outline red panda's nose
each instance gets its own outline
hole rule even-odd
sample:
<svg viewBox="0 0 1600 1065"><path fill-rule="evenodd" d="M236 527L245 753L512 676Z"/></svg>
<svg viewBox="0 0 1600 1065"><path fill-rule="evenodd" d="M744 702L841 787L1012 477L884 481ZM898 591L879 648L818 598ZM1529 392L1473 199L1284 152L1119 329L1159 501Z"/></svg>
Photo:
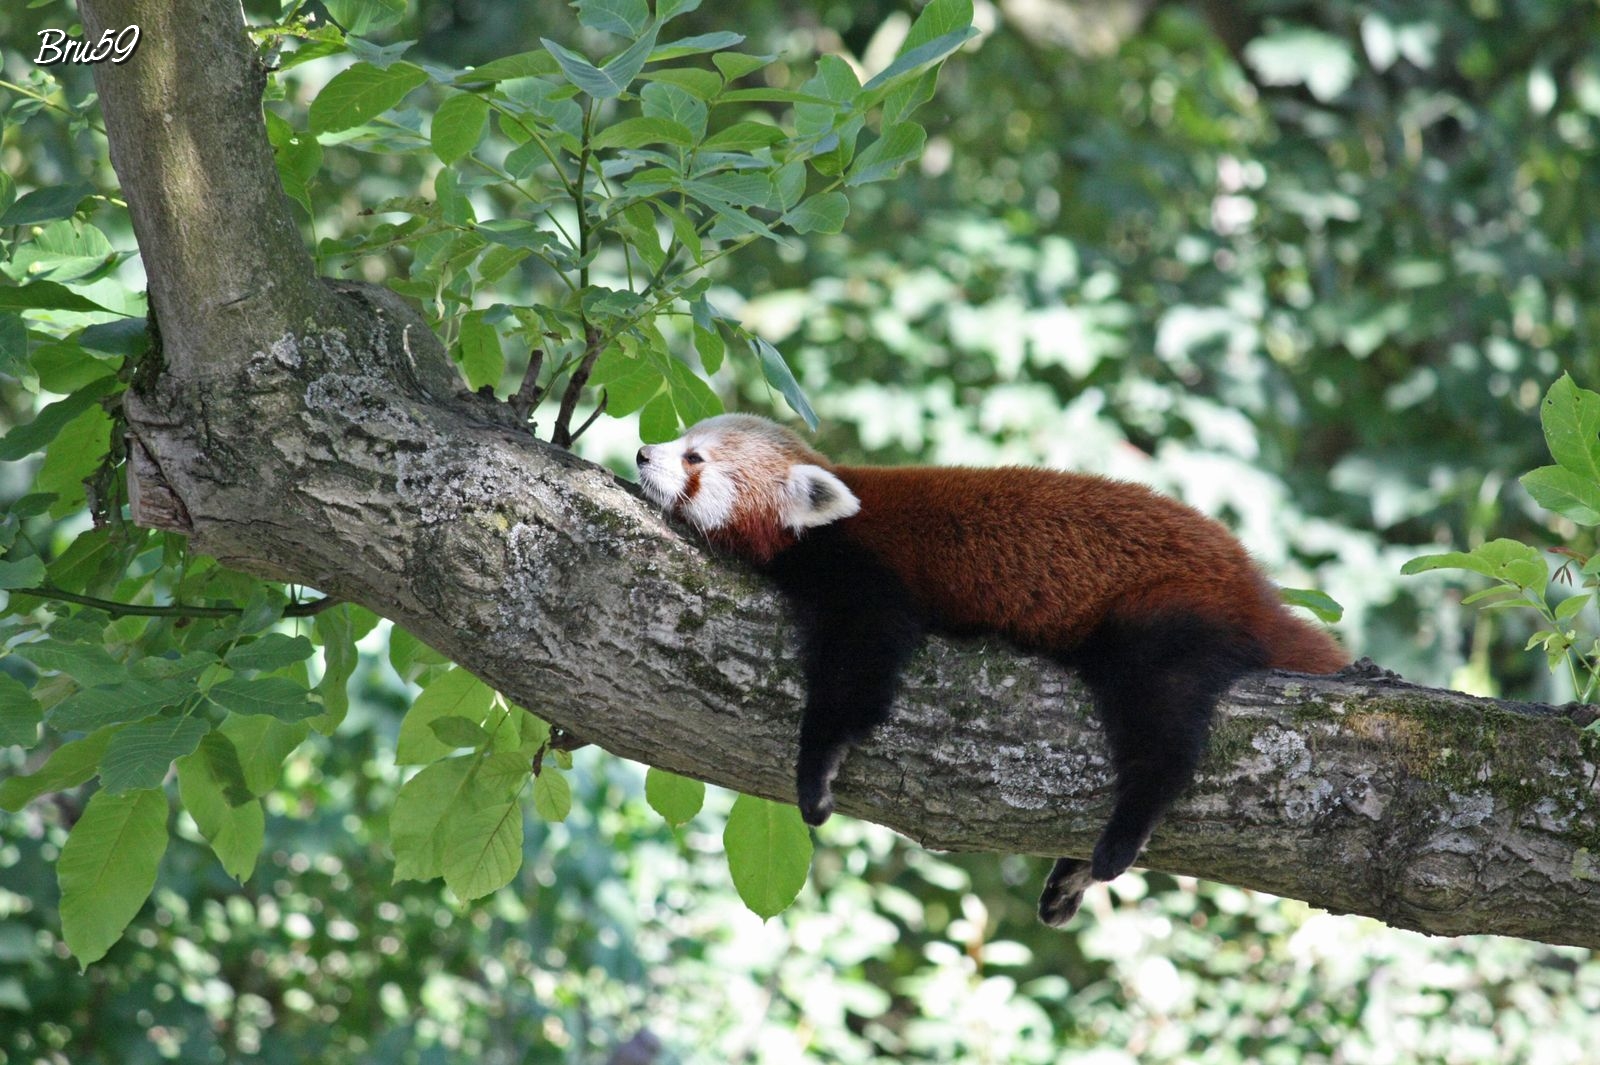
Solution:
<svg viewBox="0 0 1600 1065"><path fill-rule="evenodd" d="M641 468L648 464L649 460L648 451L648 446L639 449L636 455L636 459L637 465Z"/></svg>

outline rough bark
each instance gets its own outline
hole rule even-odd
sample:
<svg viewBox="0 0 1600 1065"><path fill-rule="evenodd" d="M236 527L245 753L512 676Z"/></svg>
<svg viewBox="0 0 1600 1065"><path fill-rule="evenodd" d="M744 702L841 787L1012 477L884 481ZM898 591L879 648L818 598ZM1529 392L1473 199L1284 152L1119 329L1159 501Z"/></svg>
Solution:
<svg viewBox="0 0 1600 1065"><path fill-rule="evenodd" d="M164 341L165 367L127 397L139 520L189 533L196 547L246 571L310 585L390 616L525 706L616 753L748 792L789 800L800 682L781 603L755 575L707 554L606 471L531 439L500 406L460 392L437 341L400 299L377 289L317 282L276 240L289 223L254 97L240 87L259 83L235 6L222 0L83 0L86 27L145 25L135 59L96 70L116 167L128 195ZM1410 686L1371 671L1328 678L1258 676L1229 693L1200 780L1156 836L1144 860L1151 867L1237 883L1435 933L1497 932L1562 943L1600 946L1600 738L1581 730L1590 712L1499 703ZM934 640L913 662L893 723L851 756L837 785L840 811L886 824L932 847L1050 855L1086 853L1109 806L1109 773L1080 685L1056 667L994 643Z"/></svg>

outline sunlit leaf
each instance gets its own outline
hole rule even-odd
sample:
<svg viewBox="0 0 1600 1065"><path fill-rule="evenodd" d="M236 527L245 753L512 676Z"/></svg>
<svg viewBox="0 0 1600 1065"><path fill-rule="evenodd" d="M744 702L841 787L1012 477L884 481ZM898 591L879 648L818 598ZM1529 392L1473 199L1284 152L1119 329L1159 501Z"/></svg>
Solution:
<svg viewBox="0 0 1600 1065"><path fill-rule="evenodd" d="M411 63L397 62L384 69L362 61L348 68L330 79L309 106L310 129L317 132L335 132L356 126L377 116L393 107L410 92L428 80L426 72Z"/></svg>
<svg viewBox="0 0 1600 1065"><path fill-rule="evenodd" d="M89 802L68 837L56 865L61 894L60 914L64 939L81 966L99 960L121 936L152 891L159 865L167 844L167 800L162 790L148 789L121 795L99 792Z"/></svg>
<svg viewBox="0 0 1600 1065"><path fill-rule="evenodd" d="M742 794L736 800L727 821L723 837L729 867L736 889L747 907L764 919L777 915L790 905L803 887L809 871L812 849L810 835L796 807Z"/></svg>
<svg viewBox="0 0 1600 1065"><path fill-rule="evenodd" d="M520 805L512 801L485 808L452 823L450 836L443 853L443 874L446 884L463 901L481 897L509 883L522 864L523 822Z"/></svg>
<svg viewBox="0 0 1600 1065"><path fill-rule="evenodd" d="M703 782L651 767L646 774L646 797L650 806L670 824L676 827L687 823L699 812L703 805L705 794L705 786Z"/></svg>

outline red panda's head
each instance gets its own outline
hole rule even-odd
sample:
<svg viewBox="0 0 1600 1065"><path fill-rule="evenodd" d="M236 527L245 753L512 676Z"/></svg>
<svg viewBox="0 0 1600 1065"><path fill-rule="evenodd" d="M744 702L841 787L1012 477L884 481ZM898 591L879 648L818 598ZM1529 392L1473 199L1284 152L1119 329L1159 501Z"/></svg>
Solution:
<svg viewBox="0 0 1600 1065"><path fill-rule="evenodd" d="M790 430L759 417L729 413L698 422L676 441L640 448L637 457L641 484L647 496L671 513L691 523L717 545L764 563L795 540L802 531L848 517L860 510L859 500L826 465L826 460Z"/></svg>

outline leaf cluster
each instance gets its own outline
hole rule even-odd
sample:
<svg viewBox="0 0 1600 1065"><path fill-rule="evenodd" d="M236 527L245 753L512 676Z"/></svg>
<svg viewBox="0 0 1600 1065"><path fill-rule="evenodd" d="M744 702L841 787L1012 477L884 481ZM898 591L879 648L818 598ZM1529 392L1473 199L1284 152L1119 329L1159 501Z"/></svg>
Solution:
<svg viewBox="0 0 1600 1065"><path fill-rule="evenodd" d="M703 378L671 352L666 331L690 337L703 374L715 374L730 350L746 352L768 383L814 428L817 416L779 351L708 300L708 267L752 244L841 231L850 208L846 190L889 179L920 154L927 134L910 116L932 93L939 63L973 36L970 0L937 0L922 11L893 62L863 83L844 59L824 55L812 77L793 90L759 83L776 58L740 51L744 36L726 31L673 38L670 23L698 7L698 0L658 3L653 14L645 0L576 3L583 27L617 41L614 52L597 61L556 41L464 71L401 59L403 45L378 49L351 38L342 44L358 61L329 80L310 104L305 130L275 114L268 123L285 188L309 212L325 146L394 155L427 153L440 164L431 201L402 197L374 206L375 213L403 216L356 237L322 242L323 262L350 261L404 247L406 274L389 282L427 307L471 388L500 388L508 374L506 343L530 354L513 402L525 417L547 400L559 399L550 438L568 446L588 424L573 426L577 406L595 389L597 410L616 417L638 414L644 440L658 442L722 408ZM494 299L495 287L512 272L531 269L556 282L561 298L532 307ZM416 113L395 108L426 85L438 101L425 133ZM308 51L320 59L330 43L324 31L279 64L287 71Z"/></svg>
<svg viewBox="0 0 1600 1065"><path fill-rule="evenodd" d="M1459 569L1489 577L1494 584L1463 599L1464 603L1480 603L1483 610L1522 609L1534 611L1545 625L1529 638L1525 650L1542 649L1552 673L1566 667L1579 701L1592 703L1600 694L1600 630L1580 624L1587 606L1600 600L1600 552L1582 553L1569 545L1549 550L1565 558L1553 574L1540 549L1515 539L1497 538L1466 552L1451 552L1414 558L1402 569L1408 575L1438 569ZM1580 527L1600 527L1600 393L1581 388L1565 373L1550 388L1539 408L1544 437L1554 462L1523 475L1520 482L1536 502ZM1571 584L1576 580L1581 590L1552 603L1548 593L1553 582Z"/></svg>

